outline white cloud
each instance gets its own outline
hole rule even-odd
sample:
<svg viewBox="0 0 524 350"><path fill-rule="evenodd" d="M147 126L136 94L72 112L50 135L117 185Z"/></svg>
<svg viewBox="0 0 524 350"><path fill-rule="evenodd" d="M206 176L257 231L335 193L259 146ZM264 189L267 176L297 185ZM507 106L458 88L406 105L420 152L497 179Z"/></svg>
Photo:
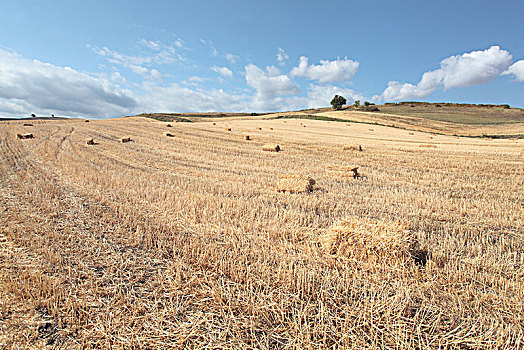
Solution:
<svg viewBox="0 0 524 350"><path fill-rule="evenodd" d="M220 74L225 77L232 77L233 75L232 71L226 67L220 67L214 66L210 68L215 72Z"/></svg>
<svg viewBox="0 0 524 350"><path fill-rule="evenodd" d="M126 66L130 69L135 73L145 77L149 76L149 69L146 68L141 66L135 65L128 65L130 66Z"/></svg>
<svg viewBox="0 0 524 350"><path fill-rule="evenodd" d="M176 39L174 43L176 47L177 46L179 48L181 48L183 46L184 42L182 39L178 38L179 39Z"/></svg>
<svg viewBox="0 0 524 350"><path fill-rule="evenodd" d="M420 82L416 85L394 81L389 82L387 87L381 96L386 100L402 100L418 98L424 98L440 88L447 90L454 87L466 87L489 82L505 72L512 63L512 56L507 50L501 50L499 46L493 46L483 51L477 51L449 57L441 61L440 67L442 68L424 73Z"/></svg>
<svg viewBox="0 0 524 350"><path fill-rule="evenodd" d="M226 53L225 56L226 59L232 64L236 63L236 62L239 57L240 56L238 56L230 53Z"/></svg>
<svg viewBox="0 0 524 350"><path fill-rule="evenodd" d="M279 65L283 66L286 64L286 60L289 59L289 55L281 48L279 46L278 51L276 56L277 58L278 63L279 61Z"/></svg>
<svg viewBox="0 0 524 350"><path fill-rule="evenodd" d="M278 108L282 103L282 95L291 95L300 93L300 88L294 84L289 76L281 74L279 69L273 66L266 67L266 72L265 72L255 65L251 64L245 67L245 76L247 84L257 90L257 92L253 99L253 108L257 110L273 110Z"/></svg>
<svg viewBox="0 0 524 350"><path fill-rule="evenodd" d="M61 67L35 60L29 60L17 54L0 49L0 114L6 114L12 116L23 114L47 114L100 117L119 116L126 114L136 106L137 101L131 92L121 88L108 78L100 77L94 77L67 67Z"/></svg>
<svg viewBox="0 0 524 350"><path fill-rule="evenodd" d="M362 102L367 99L363 95L351 89L337 87L330 85L318 85L310 84L307 93L307 97L293 97L285 100L286 109L295 110L305 108L314 108L330 106L330 102L335 95L340 95L346 98L348 104L352 104L355 100L359 100Z"/></svg>
<svg viewBox="0 0 524 350"><path fill-rule="evenodd" d="M151 78L158 81L162 81L163 80L163 76L162 75L158 70L154 69L152 69L150 73Z"/></svg>
<svg viewBox="0 0 524 350"><path fill-rule="evenodd" d="M333 61L323 60L320 61L320 65L309 65L307 57L302 56L299 61L299 65L291 70L290 75L293 76L305 77L311 80L317 80L320 84L347 81L351 79L359 68L359 62L350 60L346 58L342 60L338 59Z"/></svg>
<svg viewBox="0 0 524 350"><path fill-rule="evenodd" d="M248 104L248 96L231 94L221 89L203 90L194 90L175 84L171 84L168 86L160 86L152 82L145 82L143 86L145 94L140 97L139 108L149 111L166 112L175 111L179 112L190 111L200 111L204 112L215 111L246 111Z"/></svg>
<svg viewBox="0 0 524 350"><path fill-rule="evenodd" d="M517 81L522 82L524 82L524 60L520 60L511 65L504 73L503 71L503 75L514 75Z"/></svg>

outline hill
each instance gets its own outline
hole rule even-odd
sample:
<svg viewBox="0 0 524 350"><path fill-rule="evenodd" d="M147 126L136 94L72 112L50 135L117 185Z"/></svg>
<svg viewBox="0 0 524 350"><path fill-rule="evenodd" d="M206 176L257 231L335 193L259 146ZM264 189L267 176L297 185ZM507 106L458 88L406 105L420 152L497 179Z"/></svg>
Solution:
<svg viewBox="0 0 524 350"><path fill-rule="evenodd" d="M524 138L524 110L516 108L511 108L507 105L483 105L444 103L410 102L403 102L367 107L346 106L342 109L337 111L330 108L320 108L296 111L273 113L190 113L183 114L177 113L155 113L138 115L164 121L175 121L196 122L218 120L226 118L233 119L271 119L275 118L298 119L306 119L332 121L364 123L387 126L415 131L420 131L446 135L473 137L511 138ZM371 111L377 107L379 111Z"/></svg>

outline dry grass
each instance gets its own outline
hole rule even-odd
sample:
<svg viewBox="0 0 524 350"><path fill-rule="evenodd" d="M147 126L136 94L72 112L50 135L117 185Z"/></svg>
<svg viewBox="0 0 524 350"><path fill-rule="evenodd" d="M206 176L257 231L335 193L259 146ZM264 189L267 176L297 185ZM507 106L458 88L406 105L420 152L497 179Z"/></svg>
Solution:
<svg viewBox="0 0 524 350"><path fill-rule="evenodd" d="M418 148L427 141L424 133L410 137L408 131L369 125L311 121L305 129L295 120L216 120L217 128L209 122L173 124L177 142L163 136L165 125L152 119L129 118L106 121L34 121L34 140L18 140L15 135L25 130L21 122L0 122L0 347L9 348L271 349L522 349L524 328L524 217L522 140L457 139L436 135L431 141L439 150ZM321 190L290 195L275 192L277 175L308 173L319 182ZM368 180L354 181L328 175L327 165L364 164ZM261 152L263 143L284 144L286 153ZM366 152L343 152L343 144L366 143ZM258 126L264 127L252 143L241 138ZM415 242L428 254L414 260ZM85 145L87 137L99 141L97 148ZM122 134L137 142L121 144ZM235 132L222 131L229 125Z"/></svg>

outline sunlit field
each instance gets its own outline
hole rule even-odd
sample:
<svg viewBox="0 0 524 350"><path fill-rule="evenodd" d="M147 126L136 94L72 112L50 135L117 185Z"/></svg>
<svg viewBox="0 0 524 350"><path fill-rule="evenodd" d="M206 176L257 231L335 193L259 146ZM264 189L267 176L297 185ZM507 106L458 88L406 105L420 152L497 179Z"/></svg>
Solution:
<svg viewBox="0 0 524 350"><path fill-rule="evenodd" d="M26 127L23 121L0 122L0 347L12 348L279 349L517 349L524 348L524 140L455 137L371 124L300 119L216 118L193 123L166 123L146 118L132 117L112 120L36 120ZM316 180L312 191L276 192L279 176L295 175ZM281 152L262 151L264 144L279 144ZM358 166L359 177L354 178L348 169ZM34 139L17 139L23 133L33 133Z"/></svg>

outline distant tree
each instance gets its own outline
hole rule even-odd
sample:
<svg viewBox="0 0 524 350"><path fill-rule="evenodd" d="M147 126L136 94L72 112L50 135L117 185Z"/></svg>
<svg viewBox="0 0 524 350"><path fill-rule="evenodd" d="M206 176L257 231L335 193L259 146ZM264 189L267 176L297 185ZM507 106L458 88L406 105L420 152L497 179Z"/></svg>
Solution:
<svg viewBox="0 0 524 350"><path fill-rule="evenodd" d="M333 99L331 100L331 104L333 108L333 109L337 110L341 109L342 106L346 104L347 101L346 100L343 96L335 95Z"/></svg>
<svg viewBox="0 0 524 350"><path fill-rule="evenodd" d="M355 107L359 107L360 105L360 100L355 100L354 105Z"/></svg>
<svg viewBox="0 0 524 350"><path fill-rule="evenodd" d="M37 116L33 113L32 115L31 113L31 117L34 118Z"/></svg>

